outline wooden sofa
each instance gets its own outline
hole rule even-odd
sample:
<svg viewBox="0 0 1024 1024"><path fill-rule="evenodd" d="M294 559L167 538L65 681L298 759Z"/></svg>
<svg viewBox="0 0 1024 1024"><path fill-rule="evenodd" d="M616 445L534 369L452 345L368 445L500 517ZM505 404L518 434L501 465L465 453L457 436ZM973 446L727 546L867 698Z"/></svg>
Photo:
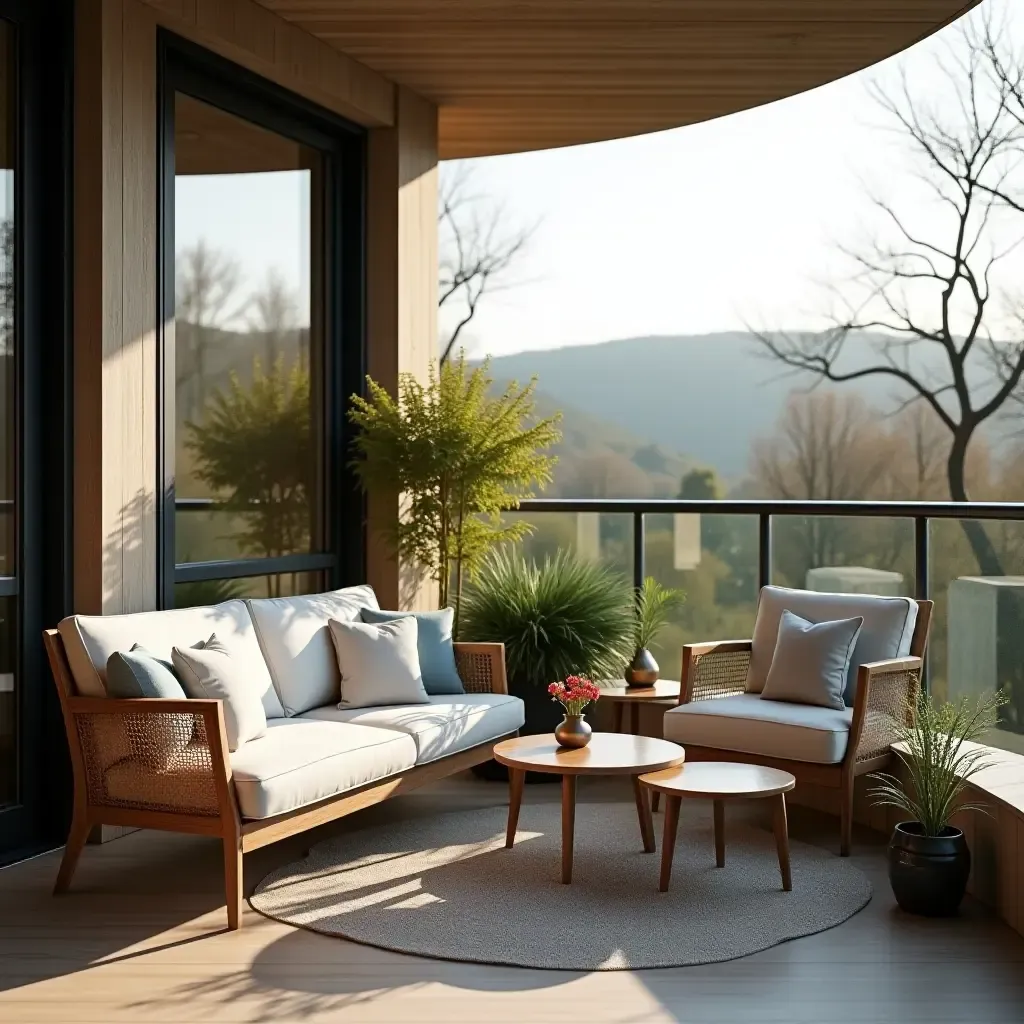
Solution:
<svg viewBox="0 0 1024 1024"><path fill-rule="evenodd" d="M679 704L664 715L664 736L685 746L687 761L737 761L775 767L790 772L801 783L838 790L841 823L840 854L849 856L852 836L854 781L857 776L887 768L893 757L890 748L896 737L897 724L906 721L920 688L933 608L932 601L916 601L917 612L906 656L860 664L856 670L857 683L852 708L847 709L848 734L843 737L843 749L837 760L821 758L816 761L769 754L743 726L750 721L739 715L732 722L734 733L726 744L720 724L714 732L716 746L703 737L713 734L706 716L687 714L697 702L750 700L759 695L747 693L747 681L754 645L752 640L709 642L684 646ZM828 709L789 704L795 713L805 717L837 715ZM713 711L716 705L702 705L700 711ZM765 705L779 706L783 702L765 701Z"/></svg>
<svg viewBox="0 0 1024 1024"><path fill-rule="evenodd" d="M74 773L73 819L53 892L66 892L91 830L97 825L125 826L213 836L222 840L228 925L231 930L240 927L243 896L243 854L491 759L494 743L517 733L515 728L445 756L418 763L333 796L269 817L246 818L240 804L226 735L223 709L220 700L119 699L80 695L63 636L57 629L45 630L44 641L59 694ZM507 695L503 644L455 644L456 664L467 695ZM183 728L192 736L184 752L177 753L171 766L165 765L167 738ZM119 773L116 789L111 783L111 771Z"/></svg>

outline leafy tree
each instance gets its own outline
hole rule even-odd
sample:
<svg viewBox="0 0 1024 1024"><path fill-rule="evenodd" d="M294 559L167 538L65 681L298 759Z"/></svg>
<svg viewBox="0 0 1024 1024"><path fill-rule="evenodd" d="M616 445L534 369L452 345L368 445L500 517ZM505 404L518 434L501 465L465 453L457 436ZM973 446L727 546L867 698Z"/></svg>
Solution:
<svg viewBox="0 0 1024 1024"><path fill-rule="evenodd" d="M237 538L242 549L255 556L274 557L309 549L311 494L315 479L314 448L311 437L309 373L297 366L287 370L280 357L267 373L255 359L251 386L245 387L233 372L228 387L211 394L202 423L188 422L186 446L196 458L195 476L216 493L225 495L221 508L237 511L246 525ZM275 576L271 586L280 584Z"/></svg>
<svg viewBox="0 0 1024 1024"><path fill-rule="evenodd" d="M682 478L678 498L686 500L715 500L721 497L721 490L717 476L713 469L694 469L685 474Z"/></svg>
<svg viewBox="0 0 1024 1024"><path fill-rule="evenodd" d="M369 377L367 399L354 394L349 418L360 428L353 465L365 489L401 494L400 513L386 532L398 555L410 561L439 582L441 607L453 603L457 628L464 576L476 572L486 552L496 543L520 539L533 529L523 519L503 524L501 512L517 508L520 498L531 496L530 487L550 483L555 458L543 453L560 440L556 417L534 421L534 381L522 388L513 381L499 397L491 397L487 363L470 371L462 353L442 366L439 373L432 368L426 386L409 373L400 375L397 399Z"/></svg>

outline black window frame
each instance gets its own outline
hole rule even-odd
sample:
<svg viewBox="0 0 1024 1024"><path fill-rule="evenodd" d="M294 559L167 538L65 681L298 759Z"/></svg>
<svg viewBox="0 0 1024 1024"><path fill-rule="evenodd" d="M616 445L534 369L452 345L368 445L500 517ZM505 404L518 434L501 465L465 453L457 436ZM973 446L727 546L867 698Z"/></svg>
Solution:
<svg viewBox="0 0 1024 1024"><path fill-rule="evenodd" d="M362 582L365 575L365 501L349 463L353 431L346 415L348 395L364 392L366 356L365 301L365 258L366 130L257 75L163 29L158 35L158 321L158 490L158 606L174 608L176 584L262 577L282 573L322 573L332 589ZM324 209L331 211L324 227L325 264L329 273L324 283L325 317L323 352L325 376L321 409L324 447L322 520L325 526L324 550L273 558L252 558L178 563L175 556L176 514L189 505L206 502L176 498L174 421L175 385L173 332L165 332L164 325L174 319L175 285L174 186L175 174L174 107L179 92L319 151L323 157Z"/></svg>
<svg viewBox="0 0 1024 1024"><path fill-rule="evenodd" d="M14 374L15 546L17 562L13 575L0 577L0 597L16 598L18 620L12 635L19 801L0 809L0 866L60 843L70 808L70 768L59 705L42 644L42 631L65 615L71 606L72 471L71 188L73 39L71 0L44 6L31 0L0 0L0 18L13 25L16 35L14 109L16 146L15 165L15 341Z"/></svg>

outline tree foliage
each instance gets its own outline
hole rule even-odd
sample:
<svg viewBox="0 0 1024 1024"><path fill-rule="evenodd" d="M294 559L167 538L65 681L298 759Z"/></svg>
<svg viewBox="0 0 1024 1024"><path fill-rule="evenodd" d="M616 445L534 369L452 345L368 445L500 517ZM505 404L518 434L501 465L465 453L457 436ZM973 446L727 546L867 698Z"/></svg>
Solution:
<svg viewBox="0 0 1024 1024"><path fill-rule="evenodd" d="M453 604L458 622L464 576L476 572L486 552L495 544L524 537L532 528L526 521L502 522L501 512L517 508L520 498L532 496L530 488L550 483L555 458L545 452L560 440L557 418L534 419L534 381L523 387L512 381L500 396L492 395L487 363L470 370L462 352L457 359L448 361L423 384L410 374L400 374L397 399L368 377L366 399L353 394L349 417L359 429L354 467L365 489L400 495L400 514L386 533L397 554L433 577L439 584L441 606Z"/></svg>
<svg viewBox="0 0 1024 1024"><path fill-rule="evenodd" d="M215 390L209 398L202 422L187 422L186 448L196 457L195 476L223 499L220 508L237 512L245 524L237 538L241 549L254 556L274 557L310 549L311 493L315 481L314 450L311 435L309 373L297 366L287 369L281 356L267 372L258 359L254 360L253 381L245 387L234 372L226 389Z"/></svg>

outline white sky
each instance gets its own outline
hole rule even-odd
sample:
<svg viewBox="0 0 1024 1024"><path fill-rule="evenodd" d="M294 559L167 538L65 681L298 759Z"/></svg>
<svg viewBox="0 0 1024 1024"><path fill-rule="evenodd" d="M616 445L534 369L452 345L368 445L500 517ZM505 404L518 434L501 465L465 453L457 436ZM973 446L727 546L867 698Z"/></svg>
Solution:
<svg viewBox="0 0 1024 1024"><path fill-rule="evenodd" d="M904 150L879 126L883 119L865 90L872 77L890 81L900 64L907 67L916 94L941 93L935 55L956 26L894 59L814 91L710 122L637 138L559 150L473 161L474 189L502 204L510 224L540 224L514 274L521 285L487 297L465 338L472 355L495 354L649 334L694 334L742 328L746 322L768 327L820 327L825 306L820 280L837 276L834 242L862 240L873 219L867 187L890 199L921 228L933 227L940 213L909 175ZM274 174L188 177L177 180L176 239L178 251L201 237L233 254L242 265L247 293L274 267L296 288L300 314L308 321L308 173L286 172ZM1024 46L1024 1L987 0L983 7L1005 8L1010 32ZM1024 249L1003 266L1005 280L1024 280Z"/></svg>
<svg viewBox="0 0 1024 1024"><path fill-rule="evenodd" d="M866 186L893 200L920 224L934 223L935 206L922 200L921 186L908 178L906 157L888 133L878 128L884 121L865 89L872 77L889 80L902 62L907 68L916 91L937 89L941 83L934 56L955 26L882 65L804 94L706 123L632 139L552 151L472 161L475 190L500 200L512 223L540 225L514 276L526 283L486 299L471 326L466 345L472 355L497 354L651 334L696 334L744 327L744 321L767 327L821 327L824 302L820 280L835 266L834 241L862 239L871 215ZM1024 45L1024 1L1007 0L1009 30ZM1023 253L1004 265L1006 275L1024 280ZM997 13L1002 0L985 0Z"/></svg>

